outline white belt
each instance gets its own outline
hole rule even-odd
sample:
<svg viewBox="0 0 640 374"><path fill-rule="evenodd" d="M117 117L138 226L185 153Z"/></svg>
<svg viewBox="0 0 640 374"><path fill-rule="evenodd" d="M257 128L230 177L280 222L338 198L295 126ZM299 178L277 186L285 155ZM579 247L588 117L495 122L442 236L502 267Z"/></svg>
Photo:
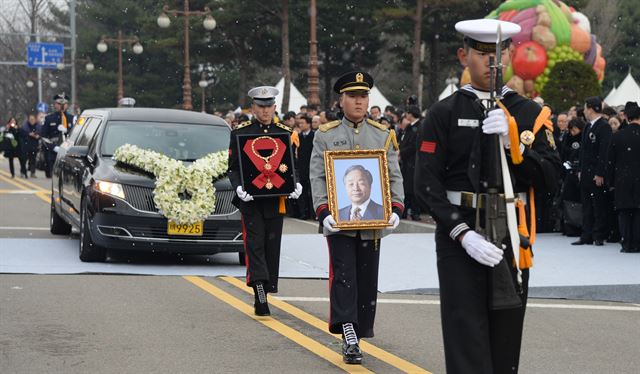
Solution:
<svg viewBox="0 0 640 374"><path fill-rule="evenodd" d="M447 197L450 203L454 205L472 208L477 208L478 204L478 196L484 197L488 194L484 193L477 193L462 191L446 191ZM517 193L515 199L520 200L526 205L527 201L527 193ZM484 204L481 198L481 202L480 204L482 209ZM500 194L501 197L504 198L504 194Z"/></svg>

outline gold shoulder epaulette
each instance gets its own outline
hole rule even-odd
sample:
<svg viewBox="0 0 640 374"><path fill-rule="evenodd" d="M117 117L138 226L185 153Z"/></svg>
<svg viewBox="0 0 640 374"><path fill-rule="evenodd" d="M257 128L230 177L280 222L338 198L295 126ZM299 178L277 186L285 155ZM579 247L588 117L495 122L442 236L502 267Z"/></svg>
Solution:
<svg viewBox="0 0 640 374"><path fill-rule="evenodd" d="M293 132L293 130L289 127L283 124L278 122L279 123L275 123L276 126L289 132Z"/></svg>
<svg viewBox="0 0 640 374"><path fill-rule="evenodd" d="M395 130L390 130L389 133L387 140L386 140L384 148L388 150L390 145L393 145L394 149L394 150L398 151L399 149L399 144L398 144L396 135Z"/></svg>
<svg viewBox="0 0 640 374"><path fill-rule="evenodd" d="M319 130L322 132L325 132L340 125L341 121L340 120L337 120L323 124L319 126Z"/></svg>
<svg viewBox="0 0 640 374"><path fill-rule="evenodd" d="M388 130L386 126L379 123L371 119L367 119L367 123L379 129L379 130L386 131Z"/></svg>
<svg viewBox="0 0 640 374"><path fill-rule="evenodd" d="M233 130L237 130L247 126L251 125L252 122L250 121L245 121L241 123L237 125L237 127Z"/></svg>

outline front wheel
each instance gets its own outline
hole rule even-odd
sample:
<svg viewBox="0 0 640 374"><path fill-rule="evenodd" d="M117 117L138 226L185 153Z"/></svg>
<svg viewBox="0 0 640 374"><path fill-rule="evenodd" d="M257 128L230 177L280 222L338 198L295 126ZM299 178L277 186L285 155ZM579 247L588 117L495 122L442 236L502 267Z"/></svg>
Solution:
<svg viewBox="0 0 640 374"><path fill-rule="evenodd" d="M106 248L96 245L91 238L90 227L87 211L87 205L85 199L82 198L80 220L80 232L79 255L80 260L84 262L102 262L106 261Z"/></svg>

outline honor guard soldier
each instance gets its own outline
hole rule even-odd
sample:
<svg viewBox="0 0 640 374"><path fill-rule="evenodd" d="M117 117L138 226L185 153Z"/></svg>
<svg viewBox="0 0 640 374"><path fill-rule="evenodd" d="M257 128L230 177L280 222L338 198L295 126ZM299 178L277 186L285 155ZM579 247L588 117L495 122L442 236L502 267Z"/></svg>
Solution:
<svg viewBox="0 0 640 374"><path fill-rule="evenodd" d="M50 114L45 117L44 124L41 131L41 136L45 142L45 173L47 178L51 177L52 168L56 158L58 147L64 141L64 137L68 134L73 126L73 116L65 112L68 105L69 97L63 93L53 96L55 112Z"/></svg>
<svg viewBox="0 0 640 374"><path fill-rule="evenodd" d="M520 27L512 23L488 19L458 22L455 28L464 35L463 47L457 53L461 64L469 69L471 82L447 98L433 105L419 130L415 182L416 197L435 219L437 226L435 235L440 291L442 325L447 373L517 373L530 268L533 264L530 245L535 240L535 230L529 231L527 221L535 223L533 188L553 192L560 172L561 163L554 144L549 110L518 94L491 77L510 63L510 37L520 32ZM486 219L489 175L501 181L501 188L491 192L512 220L507 219L509 236L498 247L479 234L490 224ZM510 305L497 305L494 296L501 296L500 288L493 287L499 265L503 265L511 294ZM518 261L511 247L512 237L520 242ZM492 70L489 63L497 52L501 51L497 62ZM497 164L489 164L490 156L497 156ZM517 198L506 198L515 191ZM486 112L495 104L500 108ZM492 140L495 147L487 147Z"/></svg>
<svg viewBox="0 0 640 374"><path fill-rule="evenodd" d="M243 188L240 171L240 157L238 153L237 136L242 134L262 136L272 134L291 133L291 129L285 125L273 121L276 108L275 98L279 91L275 87L263 86L251 89L247 94L253 99L252 106L253 119L239 124L230 134L228 177L237 193L232 202L240 211L242 215L243 235L246 258L246 266L247 272L246 281L247 285L253 288L255 299L255 314L259 316L266 316L270 315L267 299L267 293L277 293L279 272L280 250L283 221L283 216L285 212L284 203L284 197L255 197L246 192ZM297 199L302 191L302 186L298 183L288 198Z"/></svg>
<svg viewBox="0 0 640 374"><path fill-rule="evenodd" d="M605 177L607 173L607 161L612 134L612 130L607 120L603 118L602 113L604 103L600 97L590 97L585 100L584 109L584 115L589 122L582 136L582 143L580 153L580 172L579 176L582 202L582 233L580 239L571 245L593 244L597 246L602 246L609 233L607 221L608 217L607 198L605 194Z"/></svg>
<svg viewBox="0 0 640 374"><path fill-rule="evenodd" d="M359 347L359 337L373 337L376 308L379 259L380 239L388 230L349 230L342 231L335 227L336 221L329 211L324 158L324 151L343 150L386 149L387 154L393 212L389 224L393 230L397 227L404 208L403 203L404 198L402 177L398 162L398 147L394 130L389 131L385 126L367 118L367 111L369 103L369 92L373 84L373 78L365 72L355 71L343 75L336 82L333 88L336 93L340 95L339 104L344 115L342 119L321 125L315 134L310 164L310 176L314 209L323 232L327 239L330 257L330 309L329 332L343 334L343 360L349 364L360 364L362 360L362 353Z"/></svg>

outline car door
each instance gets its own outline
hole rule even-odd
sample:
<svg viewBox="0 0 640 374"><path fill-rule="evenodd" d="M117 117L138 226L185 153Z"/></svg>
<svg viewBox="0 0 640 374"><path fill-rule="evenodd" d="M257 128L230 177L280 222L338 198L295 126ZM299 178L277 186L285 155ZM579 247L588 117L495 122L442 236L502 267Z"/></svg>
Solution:
<svg viewBox="0 0 640 374"><path fill-rule="evenodd" d="M59 198L60 206L63 214L75 219L74 215L70 214L73 212L73 180L72 165L75 165L72 158L67 155L68 149L77 144L77 140L86 127L85 125L91 118L84 116L79 118L73 127L70 135L60 148L60 152L64 152L56 163L54 174L58 179L53 182L53 187Z"/></svg>
<svg viewBox="0 0 640 374"><path fill-rule="evenodd" d="M69 175L66 180L65 190L71 193L68 199L70 202L74 217L79 223L80 206L83 186L83 182L86 176L91 174L93 170L93 160L89 157L79 158L71 157L67 157L66 165ZM84 146L89 147L95 137L102 122L101 118L93 117L86 122L83 130L76 141L75 146Z"/></svg>

